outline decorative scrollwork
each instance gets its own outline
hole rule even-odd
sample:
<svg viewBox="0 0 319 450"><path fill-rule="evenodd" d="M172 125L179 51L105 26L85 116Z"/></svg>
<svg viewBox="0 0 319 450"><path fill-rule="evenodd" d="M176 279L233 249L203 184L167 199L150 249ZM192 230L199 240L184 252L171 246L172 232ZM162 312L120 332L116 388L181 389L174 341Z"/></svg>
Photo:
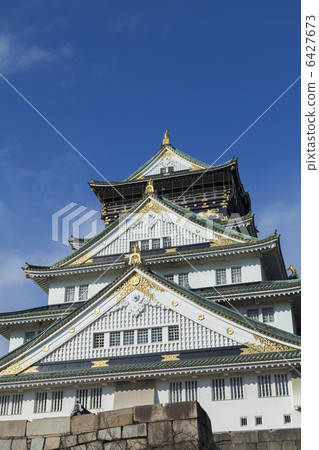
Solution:
<svg viewBox="0 0 319 450"><path fill-rule="evenodd" d="M259 353L282 352L295 350L295 348L282 344L275 342L263 337L253 334L255 340L260 342L260 344L254 343L250 343L248 342L244 343L245 347L241 352L241 354L254 354Z"/></svg>

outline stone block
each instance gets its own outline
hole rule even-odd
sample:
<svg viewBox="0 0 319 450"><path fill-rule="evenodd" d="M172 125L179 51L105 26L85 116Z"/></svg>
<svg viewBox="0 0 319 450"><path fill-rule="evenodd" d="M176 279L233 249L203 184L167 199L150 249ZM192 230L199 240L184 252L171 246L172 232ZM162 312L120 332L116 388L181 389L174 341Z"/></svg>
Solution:
<svg viewBox="0 0 319 450"><path fill-rule="evenodd" d="M244 449L247 450L257 450L258 443L245 443L245 445Z"/></svg>
<svg viewBox="0 0 319 450"><path fill-rule="evenodd" d="M219 444L223 444L223 445L227 443L231 443L231 436L230 432L224 432L222 433L214 433L214 441L216 445Z"/></svg>
<svg viewBox="0 0 319 450"><path fill-rule="evenodd" d="M8 438L19 437L24 437L26 432L26 427L27 421L25 420L12 420L8 421L0 422L0 436L3 438L10 437Z"/></svg>
<svg viewBox="0 0 319 450"><path fill-rule="evenodd" d="M297 446L296 446L295 442L291 441L286 441L282 443L282 449L280 450L297 450Z"/></svg>
<svg viewBox="0 0 319 450"><path fill-rule="evenodd" d="M289 429L282 429L270 430L269 434L271 442L272 441L281 441L279 442L288 441L292 441L300 439L300 429L296 428L296 429L291 428Z"/></svg>
<svg viewBox="0 0 319 450"><path fill-rule="evenodd" d="M0 440L0 449L3 450L11 450L11 439L7 440Z"/></svg>
<svg viewBox="0 0 319 450"><path fill-rule="evenodd" d="M266 442L259 442L258 445L257 449L260 450L268 450L268 443Z"/></svg>
<svg viewBox="0 0 319 450"><path fill-rule="evenodd" d="M60 437L58 436L54 436L56 437L50 437L46 438L44 448L44 450L55 450L60 448Z"/></svg>
<svg viewBox="0 0 319 450"><path fill-rule="evenodd" d="M150 405L138 406L134 407L134 422L152 422L170 420L179 419L198 418L198 408L199 404L195 401L191 402L187 402L169 403L163 406L159 404L155 405Z"/></svg>
<svg viewBox="0 0 319 450"><path fill-rule="evenodd" d="M99 440L110 441L118 439L122 438L121 437L121 427L115 427L111 428L108 428L103 430L99 430L98 433L98 438Z"/></svg>
<svg viewBox="0 0 319 450"><path fill-rule="evenodd" d="M147 439L139 438L141 439L129 439L126 444L126 449L131 450L143 450L147 449Z"/></svg>
<svg viewBox="0 0 319 450"><path fill-rule="evenodd" d="M80 434L78 436L78 444L86 443L92 441L96 440L96 432L90 432L86 433Z"/></svg>
<svg viewBox="0 0 319 450"><path fill-rule="evenodd" d="M57 417L55 418L35 419L31 422L27 422L27 431L26 435L29 437L37 436L41 436L58 435L70 433L70 417Z"/></svg>
<svg viewBox="0 0 319 450"><path fill-rule="evenodd" d="M61 439L61 447L64 448L68 448L76 445L77 443L77 436L75 435L68 435L66 436L62 436Z"/></svg>
<svg viewBox="0 0 319 450"><path fill-rule="evenodd" d="M25 439L16 439L12 441L11 450L26 450L27 448L27 440ZM0 443L0 447L1 449L1 445Z"/></svg>
<svg viewBox="0 0 319 450"><path fill-rule="evenodd" d="M104 450L126 450L126 441L124 440L120 441L105 443L104 445Z"/></svg>
<svg viewBox="0 0 319 450"><path fill-rule="evenodd" d="M194 450L200 448L198 445L197 441L187 441L189 442L184 442L176 443L172 448L174 448L174 450ZM162 447L159 448L162 450ZM170 446L170 450L171 450L171 448ZM206 448L208 447L203 447Z"/></svg>
<svg viewBox="0 0 319 450"><path fill-rule="evenodd" d="M97 414L98 422L98 429L110 428L119 426L123 426L133 424L133 408L126 408L124 409L109 411L102 412Z"/></svg>
<svg viewBox="0 0 319 450"><path fill-rule="evenodd" d="M30 450L43 450L44 444L44 438L33 438L31 441L31 443Z"/></svg>
<svg viewBox="0 0 319 450"><path fill-rule="evenodd" d="M144 437L147 436L147 425L144 423L141 423L137 424L127 425L123 427L122 436L124 438Z"/></svg>
<svg viewBox="0 0 319 450"><path fill-rule="evenodd" d="M187 420L174 420L173 423L173 429L174 441L175 443L184 442L195 440L198 440L198 432L197 419L189 419Z"/></svg>
<svg viewBox="0 0 319 450"><path fill-rule="evenodd" d="M72 417L71 420L71 433L74 434L86 432L93 431L97 429L98 419L96 415L92 414L84 414L86 415L81 415Z"/></svg>
<svg viewBox="0 0 319 450"><path fill-rule="evenodd" d="M272 442L268 442L268 449L266 450L281 450L281 443L273 441Z"/></svg>
<svg viewBox="0 0 319 450"><path fill-rule="evenodd" d="M258 431L246 431L244 432L231 432L231 439L232 443L257 443L258 441Z"/></svg>
<svg viewBox="0 0 319 450"><path fill-rule="evenodd" d="M77 445L73 447L70 448L73 450L86 450L86 445L84 444L80 444L82 445Z"/></svg>
<svg viewBox="0 0 319 450"><path fill-rule="evenodd" d="M87 443L86 446L86 450L103 450L103 443L99 441L95 441L93 442Z"/></svg>
<svg viewBox="0 0 319 450"><path fill-rule="evenodd" d="M163 445L171 445L173 440L172 429L172 422L168 421L161 422L157 422L149 423L148 428L148 438L150 446Z"/></svg>

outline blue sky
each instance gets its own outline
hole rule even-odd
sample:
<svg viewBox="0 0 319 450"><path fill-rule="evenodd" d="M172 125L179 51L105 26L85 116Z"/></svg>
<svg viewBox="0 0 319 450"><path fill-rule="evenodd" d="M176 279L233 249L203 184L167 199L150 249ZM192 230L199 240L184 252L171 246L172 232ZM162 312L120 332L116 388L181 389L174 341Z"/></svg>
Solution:
<svg viewBox="0 0 319 450"><path fill-rule="evenodd" d="M14 1L0 3L0 72L109 180L123 180L159 150L165 128L169 128L172 144L181 150L207 163L212 163L300 74L300 2L295 0L191 1L101 1L67 0L62 2ZM0 206L0 293L1 311L24 309L46 304L46 296L32 281L26 280L20 267L27 261L34 264L52 264L69 252L69 248L51 240L51 218L53 213L71 202L93 209L98 209L97 200L86 183L90 178L102 179L0 78L0 173L1 177ZM287 268L292 262L300 272L300 81L255 125L218 163L228 161L233 155L238 156L241 179L250 196L260 237L270 234L277 228L282 237L282 246ZM0 354L6 350L5 344L0 340Z"/></svg>

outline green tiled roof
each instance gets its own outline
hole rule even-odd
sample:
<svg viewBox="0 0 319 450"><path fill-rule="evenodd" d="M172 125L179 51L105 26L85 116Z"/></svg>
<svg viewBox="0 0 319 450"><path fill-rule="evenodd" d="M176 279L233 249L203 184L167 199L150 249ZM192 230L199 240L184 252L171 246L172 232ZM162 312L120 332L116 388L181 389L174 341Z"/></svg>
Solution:
<svg viewBox="0 0 319 450"><path fill-rule="evenodd" d="M51 379L67 377L97 375L109 375L130 373L145 372L149 373L154 370L174 370L201 367L211 367L222 364L224 365L238 363L256 363L265 361L284 360L298 360L301 355L301 351L295 351L249 354L234 356L225 356L206 358L201 358L189 360L173 361L133 364L127 364L118 366L84 369L78 369L66 371L43 373L23 373L15 375L9 375L0 377L0 383L17 382L25 382L35 380Z"/></svg>

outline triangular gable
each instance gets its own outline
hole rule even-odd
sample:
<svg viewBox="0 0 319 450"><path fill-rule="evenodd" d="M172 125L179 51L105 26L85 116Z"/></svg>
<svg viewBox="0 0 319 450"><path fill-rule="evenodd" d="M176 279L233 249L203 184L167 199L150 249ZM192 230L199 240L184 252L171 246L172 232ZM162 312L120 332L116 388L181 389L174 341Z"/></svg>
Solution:
<svg viewBox="0 0 319 450"><path fill-rule="evenodd" d="M48 356L98 321L100 317L107 315L117 305L126 301L129 295L145 295L151 302L155 302L149 306L163 308L197 324L219 335L228 340L228 345L233 345L237 343L243 347L243 352L250 353L282 352L299 349L298 337L248 319L222 306L208 301L200 296L169 282L162 277L138 265L127 272L114 282L66 317L58 321L40 336L27 345L22 346L3 359L2 370L0 368L0 376L19 373L43 360L48 359ZM85 345L88 341L83 341L81 345Z"/></svg>
<svg viewBox="0 0 319 450"><path fill-rule="evenodd" d="M210 166L196 159L191 157L169 145L163 145L159 152L155 155L140 168L129 177L128 176L127 180L134 180L143 179L144 177L158 175L161 173L161 169L165 169L165 173L169 173L168 168L171 167L174 172L177 171L189 170L192 171L197 170L201 170Z"/></svg>

